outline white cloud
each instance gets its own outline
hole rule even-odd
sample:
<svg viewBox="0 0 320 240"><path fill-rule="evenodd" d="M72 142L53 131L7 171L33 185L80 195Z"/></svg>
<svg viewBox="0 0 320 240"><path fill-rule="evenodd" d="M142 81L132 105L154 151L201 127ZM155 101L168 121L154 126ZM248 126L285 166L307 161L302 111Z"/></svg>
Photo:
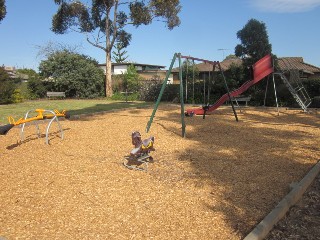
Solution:
<svg viewBox="0 0 320 240"><path fill-rule="evenodd" d="M320 0L250 0L250 2L253 6L261 11L270 12L276 12L280 13L289 12L304 12L309 11L319 6L320 6Z"/></svg>

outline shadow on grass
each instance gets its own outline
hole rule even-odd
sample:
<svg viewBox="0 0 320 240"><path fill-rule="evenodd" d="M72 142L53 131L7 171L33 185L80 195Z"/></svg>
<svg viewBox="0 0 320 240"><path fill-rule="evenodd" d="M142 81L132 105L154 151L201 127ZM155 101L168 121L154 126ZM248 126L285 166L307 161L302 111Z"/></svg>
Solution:
<svg viewBox="0 0 320 240"><path fill-rule="evenodd" d="M93 106L80 109L72 110L72 109L68 111L71 115L71 119L80 119L86 121L84 120L89 120L90 116L98 115L107 112L117 111L118 110L130 108L139 108L141 109L150 107L153 103L137 102L117 102L115 103L97 104ZM87 116L89 117L87 117L79 118L80 115Z"/></svg>

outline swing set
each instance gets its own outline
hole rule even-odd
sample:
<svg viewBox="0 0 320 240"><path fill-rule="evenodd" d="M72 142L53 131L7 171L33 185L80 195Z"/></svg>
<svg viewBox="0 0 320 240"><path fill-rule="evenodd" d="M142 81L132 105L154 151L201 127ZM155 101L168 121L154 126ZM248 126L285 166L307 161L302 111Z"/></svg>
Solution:
<svg viewBox="0 0 320 240"><path fill-rule="evenodd" d="M149 121L148 122L146 128L146 132L149 131L154 118L156 112L160 103L163 93L167 84L175 62L178 60L179 70L179 74L180 86L179 90L181 109L181 115L182 133L182 137L185 137L185 129L186 127L184 117L190 115L184 109L184 92L183 88L182 65L182 59L186 59L187 61L192 60L194 66L195 61L205 62L204 63L212 65L212 72L217 68L223 79L225 88L227 92L229 99L231 99L230 92L223 72L219 61L212 61L194 57L181 55L181 53L175 53L173 57L168 71L167 72L166 77L162 85L160 92ZM204 119L207 112L210 108L209 103L208 103L202 107L202 114ZM238 121L238 117L233 104L231 100L231 104L236 121ZM193 100L194 98L194 84L195 80L194 75L194 67L193 70ZM186 85L186 100L187 98L187 83ZM186 76L186 84L188 80ZM205 80L204 85L205 87ZM188 69L188 63L187 66ZM205 102L205 96L204 99ZM208 100L209 102L209 97Z"/></svg>
<svg viewBox="0 0 320 240"><path fill-rule="evenodd" d="M275 97L278 113L279 114L277 97L274 76L279 76L286 86L300 107L306 112L308 107L311 103L311 100L307 92L301 82L299 77L298 70L296 69L288 63L282 61L282 64L286 66L285 70L274 72L273 61L271 54L266 55L258 61L251 67L252 79L247 81L238 88L230 92L223 72L219 61L212 61L188 56L184 56L179 53L175 53L168 71L167 72L165 80L162 85L159 95L150 118L146 127L146 132L149 131L166 86L174 64L176 60L178 60L179 66L180 95L181 113L182 137L185 137L185 132L186 124L185 126L184 116L203 115L203 120L207 114L215 110L227 101L230 101L236 121L238 121L238 117L232 100L236 100L235 98L244 92L253 85L259 82L266 77L272 75ZM217 68L223 79L226 93L222 96L213 104L209 106L210 90L208 85L208 101L206 104L206 96L204 95L204 104L202 107L198 108L184 110L184 96L182 70L182 66L181 59L186 59L187 71L188 72L188 61L192 60L193 66L195 61L200 61L212 65L212 73ZM193 75L192 79L193 89L193 100L194 98L194 65L193 68ZM186 102L187 98L188 74L185 79L186 83ZM204 93L206 92L205 78L204 80Z"/></svg>

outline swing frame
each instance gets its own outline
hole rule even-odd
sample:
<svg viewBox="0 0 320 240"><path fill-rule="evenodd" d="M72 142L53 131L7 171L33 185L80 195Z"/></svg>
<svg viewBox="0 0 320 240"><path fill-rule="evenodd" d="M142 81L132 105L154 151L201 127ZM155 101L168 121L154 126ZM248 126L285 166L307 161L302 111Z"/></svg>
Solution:
<svg viewBox="0 0 320 240"><path fill-rule="evenodd" d="M179 90L180 95L181 113L182 137L186 137L186 126L184 116L185 118L184 101L183 81L182 76L182 63L181 59L187 59L187 60L191 59L194 65L194 61L198 61L207 63L213 65L213 72L216 66L217 66L224 80L224 84L228 94L229 99L231 99L229 88L227 84L226 79L224 75L219 61L212 61L199 58L197 58L189 56L181 55L181 53L175 53L173 57L168 71L167 72L166 77L163 83L158 97L156 102L152 113L146 127L146 133L148 133L152 124L155 115L161 100L164 91L167 84L169 80L169 77L172 71L173 66L177 59L178 59L179 67L179 72L180 92ZM231 104L236 121L238 121L237 113L236 113L234 105L231 100ZM206 111L204 111L203 119L204 118L205 118ZM193 75L193 89L194 87L194 74ZM187 81L186 84L187 86ZM205 110L205 105L204 108ZM194 73L194 69L193 72Z"/></svg>

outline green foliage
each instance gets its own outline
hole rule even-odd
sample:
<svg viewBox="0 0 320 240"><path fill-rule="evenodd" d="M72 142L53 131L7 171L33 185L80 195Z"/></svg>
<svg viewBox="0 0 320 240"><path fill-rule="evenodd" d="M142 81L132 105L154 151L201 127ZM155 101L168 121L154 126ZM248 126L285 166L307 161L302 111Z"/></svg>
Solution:
<svg viewBox="0 0 320 240"><path fill-rule="evenodd" d="M17 72L19 73L28 75L28 77L34 77L39 76L37 72L35 70L31 69L23 68L25 69L18 69Z"/></svg>
<svg viewBox="0 0 320 240"><path fill-rule="evenodd" d="M47 91L45 86L44 85L44 84L40 79L39 77L35 77L33 78L29 78L27 85L27 86L29 93L29 98L32 99L42 98L45 97Z"/></svg>
<svg viewBox="0 0 320 240"><path fill-rule="evenodd" d="M320 108L320 78L316 79L307 79L302 81L302 83L311 99L312 99L312 102L310 107L315 108Z"/></svg>
<svg viewBox="0 0 320 240"><path fill-rule="evenodd" d="M142 85L139 92L140 100L145 101L156 101L160 93L161 87L162 87L162 83L158 83L151 81L147 81L142 84ZM179 98L179 89L180 85L178 84L168 84L166 87L161 99L161 101L170 102L174 101L175 99Z"/></svg>
<svg viewBox="0 0 320 240"><path fill-rule="evenodd" d="M103 95L103 83L104 75L103 70L98 67L98 63L94 60L87 56L69 52L67 51L58 51L51 55L48 59L41 62L39 68L41 76L45 78L53 78L53 84L52 89L47 89L54 91L65 91L67 97L88 98L92 98L99 97Z"/></svg>
<svg viewBox="0 0 320 240"><path fill-rule="evenodd" d="M11 96L11 99L12 103L19 103L23 101L23 96L22 98L21 90L19 89L15 89Z"/></svg>
<svg viewBox="0 0 320 240"><path fill-rule="evenodd" d="M302 80L302 83L308 93L311 98L313 98L317 96L320 96L320 78L316 79L310 79Z"/></svg>
<svg viewBox="0 0 320 240"><path fill-rule="evenodd" d="M112 76L113 84L113 85L115 92L125 92L126 90L129 92L136 92L139 90L141 77L139 75L134 65L130 65L128 68L126 73Z"/></svg>
<svg viewBox="0 0 320 240"><path fill-rule="evenodd" d="M121 43L124 48L130 44L131 38L131 34L126 31L125 27L132 24L137 27L141 25L146 25L151 24L153 20L157 20L165 22L167 26L170 30L179 25L180 21L178 14L181 11L180 0L151 0L147 1L143 0L137 1L91 0L91 4L86 1L60 0L53 0L59 7L52 20L52 31L58 34L64 34L70 29L79 32L84 33L88 42L95 47L102 49L106 54L106 91L107 96L111 96L113 92L111 76L111 65L107 63L111 61L111 54L113 46L117 42ZM92 38L89 37L91 34Z"/></svg>
<svg viewBox="0 0 320 240"><path fill-rule="evenodd" d="M191 82L194 76L195 81L199 79L199 71L196 65L192 60L187 59L183 62L182 67L182 78L185 79L187 78L189 83L190 80Z"/></svg>
<svg viewBox="0 0 320 240"><path fill-rule="evenodd" d="M139 82L140 78L139 74L137 72L136 68L131 64L128 68L126 73L124 74L123 75L123 84L124 90L136 92L139 88L140 84Z"/></svg>
<svg viewBox="0 0 320 240"><path fill-rule="evenodd" d="M233 54L229 54L229 55L225 57L225 60L237 58L237 56Z"/></svg>
<svg viewBox="0 0 320 240"><path fill-rule="evenodd" d="M21 88L21 94L23 95L27 95L24 97L31 99L35 99L42 98L44 97L46 93L46 89L43 82L41 81L40 76L37 72L32 69L21 69L17 70L18 73L27 75L28 77L28 82L26 83L27 87L27 93L24 92L24 88L22 83L19 87L20 90Z"/></svg>
<svg viewBox="0 0 320 240"><path fill-rule="evenodd" d="M157 98L160 92L161 86L161 84L156 83L152 81L145 82L144 81L141 87L139 92L140 98L140 100L145 101L155 101Z"/></svg>
<svg viewBox="0 0 320 240"><path fill-rule="evenodd" d="M314 98L313 96L312 102L310 107L315 108L320 108L320 96L315 96Z"/></svg>
<svg viewBox="0 0 320 240"><path fill-rule="evenodd" d="M5 18L7 11L6 13L6 9L5 0L0 0L0 22Z"/></svg>
<svg viewBox="0 0 320 240"><path fill-rule="evenodd" d="M136 26L138 26L142 24L147 25L151 23L152 21L151 11L150 13L148 9L148 8L143 1L135 1L137 2L132 2L129 7L130 9L130 17L133 21L133 25Z"/></svg>
<svg viewBox="0 0 320 240"><path fill-rule="evenodd" d="M172 29L180 24L180 18L177 16L181 9L179 0L158 0L126 2L122 2L121 4L125 9L125 4L129 12L129 17L125 12L118 9L119 1L110 0L102 1L92 0L90 5L86 5L87 2L66 0L64 1L54 1L59 7L57 13L53 16L52 23L52 31L59 34L62 34L66 33L68 29L75 28L80 32L85 33L91 33L97 30L101 33L105 33L107 37L113 36L111 46L103 46L104 51L111 51L114 41L117 40L122 43L125 48L128 45L132 36L124 31L124 27L129 24L139 27L142 24L146 25L151 24L153 19L159 18L166 22L168 28ZM102 39L104 38L99 38L96 43Z"/></svg>
<svg viewBox="0 0 320 240"><path fill-rule="evenodd" d="M29 91L27 85L28 87L28 82L21 82L18 86L17 84L17 89L19 89L21 93L22 98L25 99L30 99L29 95Z"/></svg>
<svg viewBox="0 0 320 240"><path fill-rule="evenodd" d="M12 79L11 80L8 74L4 69L3 67L0 67L0 104L5 104L12 103L12 94L13 94L15 89L15 85Z"/></svg>
<svg viewBox="0 0 320 240"><path fill-rule="evenodd" d="M209 74L203 75L199 81L199 77L195 73L195 83L193 87L192 76L188 76L188 102L190 102L198 104L213 103L219 99L223 95L227 92L224 81L223 77L220 72L211 72L209 81ZM241 85L247 80L244 76L244 71L243 67L235 64L232 64L229 69L224 72L225 77L230 91L237 89ZM205 94L204 92L204 87L203 78L205 78L206 84ZM185 68L184 66L183 71L183 76L184 74ZM209 90L209 101L208 98L208 88ZM185 83L184 88L185 90Z"/></svg>
<svg viewBox="0 0 320 240"><path fill-rule="evenodd" d="M150 6L149 11L154 14L155 17L162 17L165 21L167 25L168 29L172 30L175 27L180 25L180 20L178 16L178 14L181 10L180 1L178 0L151 0L150 2Z"/></svg>
<svg viewBox="0 0 320 240"><path fill-rule="evenodd" d="M272 53L272 47L269 41L268 33L267 32L265 23L259 21L255 19L250 19L247 23L243 28L243 29L237 32L237 37L242 42L235 47L235 55L244 59L244 67L248 67L252 65L257 61L266 55Z"/></svg>
<svg viewBox="0 0 320 240"><path fill-rule="evenodd" d="M112 83L114 92L119 92L124 90L123 83L123 74L120 74L116 75L112 75Z"/></svg>
<svg viewBox="0 0 320 240"><path fill-rule="evenodd" d="M237 37L242 42L235 47L235 56L243 58L243 72L245 81L252 79L250 68L251 70L251 66L266 55L271 54L272 50L272 46L269 42L269 39L265 23L259 21L255 19L250 19L247 23L241 30L237 32ZM246 93L252 96L251 104L259 105L263 105L264 97L265 85L262 81L249 89Z"/></svg>
<svg viewBox="0 0 320 240"><path fill-rule="evenodd" d="M244 73L245 71L242 65L231 64L231 65L228 70L225 71L224 74L227 80L228 86L229 88L230 86L230 90L233 90L239 87L245 82L249 80L250 79L247 79Z"/></svg>
<svg viewBox="0 0 320 240"><path fill-rule="evenodd" d="M252 94L253 100L252 98L251 104L260 105L264 104L265 93L266 95L266 106L276 106L276 102L273 83L272 79L271 77L259 83L262 86L257 89L254 89L254 94ZM276 90L278 101L279 106L294 107L299 107L296 101L290 92L287 87L280 78L279 76L275 76L275 80ZM303 80L302 83L309 95L312 100L316 95L317 91L319 95L320 80L317 86L317 81L311 80ZM314 107L312 102L311 107ZM314 88L310 87L314 85ZM252 88L256 87L257 86L253 86Z"/></svg>
<svg viewBox="0 0 320 240"><path fill-rule="evenodd" d="M125 62L125 61L128 57L127 55L126 57L127 51L123 50L124 48L122 43L118 42L115 46L116 51L111 52L113 53L113 60L117 63L121 63Z"/></svg>

